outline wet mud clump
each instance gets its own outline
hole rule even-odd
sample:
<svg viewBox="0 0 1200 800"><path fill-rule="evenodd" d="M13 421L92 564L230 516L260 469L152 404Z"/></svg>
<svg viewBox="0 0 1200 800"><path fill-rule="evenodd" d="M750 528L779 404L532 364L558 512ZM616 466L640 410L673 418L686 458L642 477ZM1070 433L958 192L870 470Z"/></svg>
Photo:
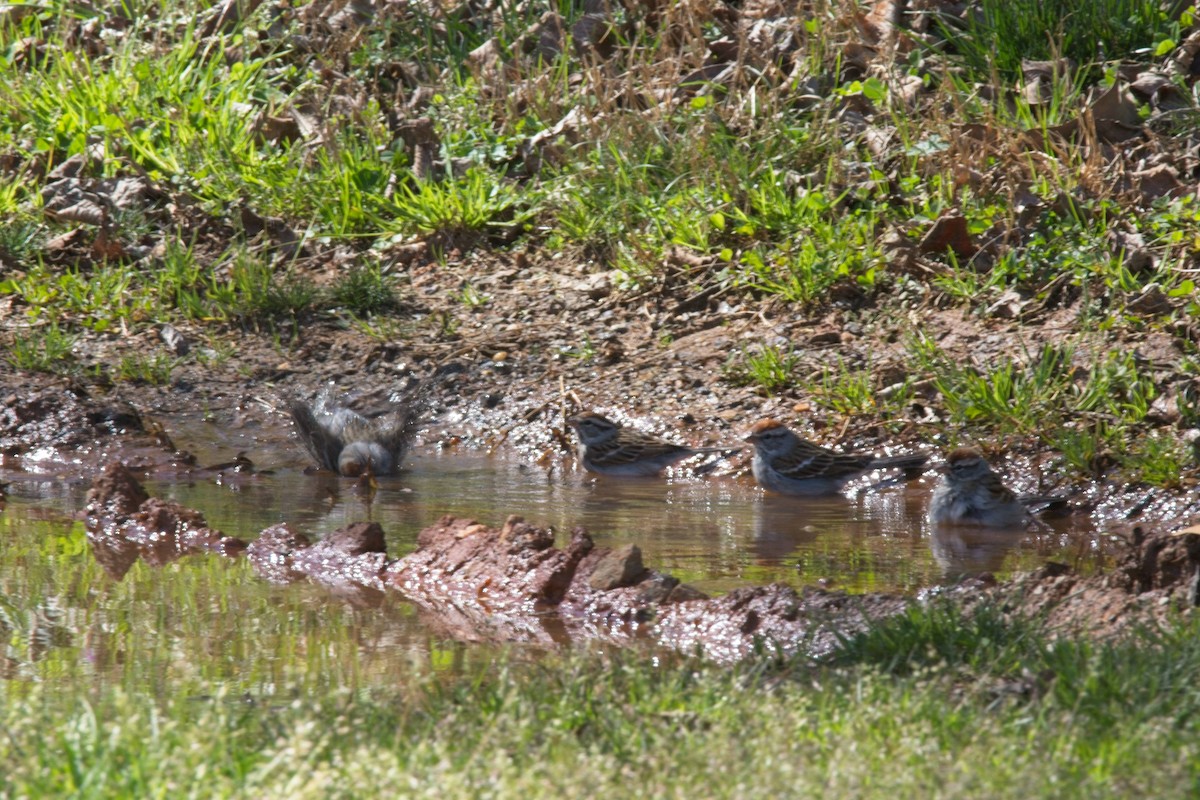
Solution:
<svg viewBox="0 0 1200 800"><path fill-rule="evenodd" d="M385 572L389 564L385 549L383 529L376 523L361 522L342 528L315 543L303 534L293 531L286 522L266 528L247 549L246 554L258 575L273 583L284 584L308 579L325 586L336 594L359 604L372 605L381 600L385 587Z"/></svg>
<svg viewBox="0 0 1200 800"><path fill-rule="evenodd" d="M556 547L554 533L513 515L499 529L472 520L448 516L419 533L417 551L383 565L381 535L373 546L363 546L363 526L351 526L312 546L284 526L271 527L247 551L262 576L282 582L302 576L336 588L356 583L369 589L384 584L421 608L427 625L465 641L522 641L548 643L585 639L614 641L651 640L683 652L697 652L716 661L731 662L762 652L785 656L818 643L827 649L841 636L861 630L868 620L901 612L910 600L886 594L864 599L814 590L800 595L782 584L739 590L715 599L642 563L640 550L632 544L615 550L596 547L587 530L575 528L566 547Z"/></svg>
<svg viewBox="0 0 1200 800"><path fill-rule="evenodd" d="M173 502L150 497L127 467L116 462L109 464L88 492L85 519L88 539L96 558L108 575L119 581L140 557L150 566L162 566L187 555L211 552L226 556L236 556L246 548L246 543L210 528L202 514Z"/></svg>

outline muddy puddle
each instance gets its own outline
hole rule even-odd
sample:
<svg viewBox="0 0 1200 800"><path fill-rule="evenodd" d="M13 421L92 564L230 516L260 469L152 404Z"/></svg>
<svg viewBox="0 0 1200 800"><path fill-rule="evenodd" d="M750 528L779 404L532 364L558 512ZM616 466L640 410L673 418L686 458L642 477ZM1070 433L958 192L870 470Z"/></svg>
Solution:
<svg viewBox="0 0 1200 800"><path fill-rule="evenodd" d="M561 546L574 525L586 526L599 547L639 546L645 561L711 595L773 582L859 592L892 591L908 593L986 570L1001 578L1057 560L1085 574L1105 565L1104 538L1080 518L1056 521L1026 532L933 532L922 516L935 475L911 483L854 487L843 497L812 501L766 496L746 477L695 477L685 471L661 480L604 479L579 472L568 461L544 467L517 460L423 449L398 476L382 478L372 493L347 479L305 472L306 460L284 428L272 433L236 431L194 419L179 419L168 428L178 447L190 450L200 465L226 461L243 449L251 454L257 472L157 471L143 479L149 494L201 511L211 528L250 541L263 529L283 521L314 540L356 521L377 521L386 532L388 553L400 556L415 550L417 533L447 514L498 524L516 510L536 525L554 527ZM89 484L73 464L49 458L0 471L0 480L9 481L7 506L0 516L4 545L0 553L0 625L14 632L3 672L10 677L33 671L33 664L59 648L63 676L108 675L121 680L161 681L161 669L205 669L215 677L251 666L266 681L281 681L297 671L343 682L385 676L401 662L444 670L487 655L485 650L431 634L414 608L393 595L332 601L329 589L304 583L281 587L261 581L243 560L193 557L158 568L139 563L118 583L96 565L78 516ZM161 650L161 660L133 657L146 650Z"/></svg>

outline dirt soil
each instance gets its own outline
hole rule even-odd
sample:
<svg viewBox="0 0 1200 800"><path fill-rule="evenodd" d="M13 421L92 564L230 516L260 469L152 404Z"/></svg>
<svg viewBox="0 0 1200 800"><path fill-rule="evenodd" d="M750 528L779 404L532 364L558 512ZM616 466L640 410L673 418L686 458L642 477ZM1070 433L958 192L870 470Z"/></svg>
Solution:
<svg viewBox="0 0 1200 800"><path fill-rule="evenodd" d="M434 320L440 332L378 342L329 318L302 325L285 345L262 333L230 332L235 354L218 367L183 364L168 387L156 387L8 373L0 416L0 451L5 469L41 471L56 463L60 476L92 479L109 461L120 460L142 475L253 470L256 453L230 453L217 464L197 464L188 443L170 438L171 415L206 413L227 426L256 429L264 447L295 439L284 408L289 397L312 397L327 381L342 387L362 410L381 410L422 381L432 383L432 403L418 448L500 451L550 470L569 467L573 439L564 426L564 415L590 407L683 442L699 445L736 442L754 419L773 415L825 444L893 451L926 448L942 439L944 426L918 396L902 425L838 417L795 390L770 397L718 380L730 352L773 335L793 344L812 371L833 359L873 365L882 384L900 377L888 374L889 352L916 323L948 352L967 358L1019 336L1032 348L1056 335L1053 326L1023 327L935 308L914 308L908 318L851 300L808 313L783 305L708 297L690 301L681 291L617 295L610 275L497 263L469 268L490 302L470 309L453 298L463 279L444 265L413 266L410 323L427 333ZM351 531L315 544L286 526L269 529L247 551L265 580L316 580L350 601L367 602L393 590L419 605L428 624L463 640L552 642L597 637L616 642L645 639L726 662L746 657L768 641L778 653L822 652L872 619L898 613L915 599L888 595L854 596L768 585L708 600L640 563L640 554L599 552L582 530L561 550L548 532L514 518L500 528L453 518L421 534L420 549L401 559L386 556L381 530ZM1200 536L1171 536L1200 514L1200 501L1193 490L1175 492L1103 482L1065 482L1041 466L1045 457L1033 441L1012 440L1003 469L1017 491L1069 493L1076 513L1092 515L1102 531L1127 537L1126 555L1109 575L1082 577L1056 564L997 586L985 579L940 592L967 606L990 597L1016 610L1039 613L1063 630L1112 634L1196 605ZM240 554L247 544L209 529L199 513L144 498L131 473L120 487L102 490L90 508L92 551L118 580L138 557L158 565L188 553ZM1164 365L1179 354L1169 334L1146 332L1128 345ZM88 343L99 360L114 343L97 337ZM749 470L745 453L724 468L737 474ZM146 348L157 347L154 331L142 334Z"/></svg>

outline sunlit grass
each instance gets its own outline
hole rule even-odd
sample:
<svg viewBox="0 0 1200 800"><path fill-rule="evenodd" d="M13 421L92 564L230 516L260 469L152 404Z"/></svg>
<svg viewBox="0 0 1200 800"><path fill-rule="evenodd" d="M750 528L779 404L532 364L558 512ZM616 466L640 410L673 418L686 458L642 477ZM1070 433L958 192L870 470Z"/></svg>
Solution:
<svg viewBox="0 0 1200 800"><path fill-rule="evenodd" d="M723 369L723 377L735 385L752 385L769 394L784 389L793 383L800 363L799 358L791 348L765 344L756 349L747 349L736 355L731 355Z"/></svg>
<svg viewBox="0 0 1200 800"><path fill-rule="evenodd" d="M372 668L377 648L363 634L385 636L406 614L379 625L382 608L356 609L324 593L267 588L249 581L246 565L213 558L153 571L139 567L115 585L90 560L77 522L45 522L32 571L4 584L0 617L9 635L0 719L5 789L20 795L144 796L203 785L205 794L274 797L382 794L515 797L552 788L568 796L621 791L635 781L641 796L789 796L795 793L888 797L916 792L933 797L1036 795L1047 786L1069 785L1088 797L1187 797L1197 778L1199 696L1191 679L1200 667L1200 640L1192 623L1110 644L1047 637L1037 624L984 604L969 615L935 603L869 629L823 660L757 660L732 668L642 651L580 650L534 657L517 649L498 653L420 641L405 658Z"/></svg>
<svg viewBox="0 0 1200 800"><path fill-rule="evenodd" d="M383 272L377 264L355 265L340 276L330 290L330 299L337 306L343 308L359 317L366 317L382 312L393 310L398 306L398 299L394 277Z"/></svg>
<svg viewBox="0 0 1200 800"><path fill-rule="evenodd" d="M1147 366L1129 353L1111 352L1091 359L1086 369L1076 362L1074 345L1047 345L1020 360L1006 359L989 366L956 364L929 341L916 336L908 345L914 364L929 373L952 422L979 430L1032 436L1060 453L1067 465L1089 476L1102 477L1112 466L1124 466L1129 477L1163 487L1179 486L1181 474L1195 466L1194 459L1174 436L1149 432L1144 424L1159 390Z"/></svg>

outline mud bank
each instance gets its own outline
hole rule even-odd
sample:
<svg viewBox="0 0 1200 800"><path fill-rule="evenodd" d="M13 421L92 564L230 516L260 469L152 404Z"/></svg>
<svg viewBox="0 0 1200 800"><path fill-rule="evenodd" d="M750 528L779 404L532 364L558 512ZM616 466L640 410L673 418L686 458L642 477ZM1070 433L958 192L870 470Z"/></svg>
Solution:
<svg viewBox="0 0 1200 800"><path fill-rule="evenodd" d="M1006 608L1041 618L1051 630L1064 634L1079 634L1102 637L1116 635L1135 626L1160 624L1177 613L1192 614L1200 604L1200 536L1195 533L1152 534L1139 527L1133 529L1125 539L1124 551L1114 569L1106 574L1081 577L1062 564L1050 563L1034 572L1019 576L988 591L984 597L1003 603Z"/></svg>
<svg viewBox="0 0 1200 800"><path fill-rule="evenodd" d="M555 546L555 533L512 515L500 528L448 515L419 533L417 550L398 559L387 556L383 529L376 523L355 523L315 543L285 523L267 528L249 545L210 528L199 512L148 496L128 469L114 461L91 488L85 517L95 556L113 578L120 579L138 557L156 566L187 554L212 553L232 558L245 554L262 579L279 584L310 580L347 599L368 602L393 592L416 605L429 628L462 641L555 644L593 640L620 643L646 641L727 664L751 657L827 654L843 639L933 596L968 607L992 601L1015 613L1038 614L1057 630L1107 636L1197 607L1200 566L1200 535L1134 534L1116 571L1085 578L1056 563L1004 583L977 579L915 598L881 593L853 595L810 588L799 592L780 584L740 589L714 599L643 563L638 547L598 548L586 530L574 528L565 547Z"/></svg>

